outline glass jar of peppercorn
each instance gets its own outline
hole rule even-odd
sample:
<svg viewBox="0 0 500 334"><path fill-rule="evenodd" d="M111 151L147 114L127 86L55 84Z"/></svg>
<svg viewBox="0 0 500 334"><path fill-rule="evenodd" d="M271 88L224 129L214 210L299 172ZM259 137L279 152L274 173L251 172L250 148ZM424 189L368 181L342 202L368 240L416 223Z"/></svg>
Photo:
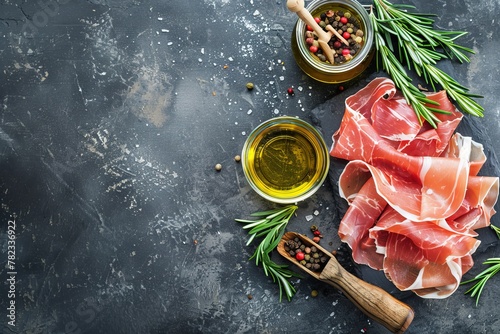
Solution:
<svg viewBox="0 0 500 334"><path fill-rule="evenodd" d="M294 28L292 35L291 45L295 60L300 68L308 75L316 80L327 83L341 83L354 79L369 67L374 54L373 49L373 29L366 8L355 0L314 0L306 7L322 30L327 33L320 36L314 32L314 28L308 25L299 19Z"/></svg>

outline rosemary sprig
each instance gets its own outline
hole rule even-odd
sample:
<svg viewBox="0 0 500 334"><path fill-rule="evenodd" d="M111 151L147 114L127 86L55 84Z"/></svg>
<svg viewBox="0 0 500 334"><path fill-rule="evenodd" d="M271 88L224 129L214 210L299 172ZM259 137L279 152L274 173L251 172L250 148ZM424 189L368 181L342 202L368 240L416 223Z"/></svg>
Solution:
<svg viewBox="0 0 500 334"><path fill-rule="evenodd" d="M412 67L418 76L423 77L426 83L431 85L435 91L438 85L447 92L450 98L456 102L462 111L480 117L484 116L484 108L471 98L480 98L482 96L470 93L468 88L460 84L452 77L436 67L437 61L444 59L455 59L462 63L470 61L464 52L474 53L472 49L456 44L455 40L467 33L460 31L450 31L434 30L433 25L434 21L431 14L413 13L406 10L416 8L410 5L395 5L386 0L373 0L375 11L370 12L370 18L375 34L375 44L377 51L377 67L381 64L383 69L391 76L396 85L402 92L406 100L414 109L420 120L425 119L435 128L439 120L434 113L448 113L437 107L436 103L430 102L420 90L413 84L404 67L403 62L411 71ZM392 38L396 39L401 62L394 54L395 50L392 42Z"/></svg>
<svg viewBox="0 0 500 334"><path fill-rule="evenodd" d="M466 294L470 293L471 297L476 297L476 306L478 305L479 299L484 287L488 280L500 271L500 258L491 258L482 263L490 266L472 279L463 282L460 284L466 284L474 282L476 283L473 286L464 293Z"/></svg>
<svg viewBox="0 0 500 334"><path fill-rule="evenodd" d="M500 258L490 258L486 261L482 263L492 265L472 279L465 281L461 283L462 285L474 282L476 283L473 286L464 293L466 294L471 293L471 297L476 296L476 306L478 305L479 299L482 291L487 281L493 276L500 271ZM498 238L500 238L500 228L496 226L491 224L490 226L495 232Z"/></svg>
<svg viewBox="0 0 500 334"><path fill-rule="evenodd" d="M294 276L298 277L299 275L287 269L288 265L280 265L271 260L270 255L279 243L285 231L286 226L293 215L298 208L296 205L289 205L284 207L250 214L258 220L234 219L238 222L246 224L243 228L248 230L250 237L246 245L250 245L256 238L263 237L254 253L249 260L255 259L256 265L262 264L266 276L271 276L274 282L278 283L280 290L280 302L284 291L289 302L296 291L289 279Z"/></svg>

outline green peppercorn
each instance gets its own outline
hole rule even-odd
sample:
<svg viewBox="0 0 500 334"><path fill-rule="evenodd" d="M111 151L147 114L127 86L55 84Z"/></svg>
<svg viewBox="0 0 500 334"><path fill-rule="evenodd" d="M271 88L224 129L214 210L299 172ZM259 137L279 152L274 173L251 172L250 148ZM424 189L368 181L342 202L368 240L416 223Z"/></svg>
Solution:
<svg viewBox="0 0 500 334"><path fill-rule="evenodd" d="M311 293L311 297L315 298L316 297L318 296L318 291L316 290L312 290Z"/></svg>
<svg viewBox="0 0 500 334"><path fill-rule="evenodd" d="M253 90L254 86L255 85L251 82L249 82L246 84L246 88L249 90Z"/></svg>

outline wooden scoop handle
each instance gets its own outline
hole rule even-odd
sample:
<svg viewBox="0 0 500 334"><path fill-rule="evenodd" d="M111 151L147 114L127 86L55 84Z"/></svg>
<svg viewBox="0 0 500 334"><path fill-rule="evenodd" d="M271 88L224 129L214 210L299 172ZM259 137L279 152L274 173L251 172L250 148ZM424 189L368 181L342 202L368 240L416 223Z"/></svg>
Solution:
<svg viewBox="0 0 500 334"><path fill-rule="evenodd" d="M384 290L368 283L351 274L342 267L333 254L322 247L304 235L294 232L286 232L277 247L279 253L284 257L312 276L321 281L331 285L340 290L362 311L369 317L378 322L394 333L403 333L410 325L414 317L414 313L411 307L398 300ZM314 246L329 258L324 268L319 272L311 270L301 264L285 250L285 243L297 238L305 244L310 246Z"/></svg>
<svg viewBox="0 0 500 334"><path fill-rule="evenodd" d="M295 12L299 17L301 19L308 25L313 28L314 32L315 32L319 39L327 43L331 39L331 35L322 29L310 13L305 7L304 0L287 0L287 7L291 12Z"/></svg>
<svg viewBox="0 0 500 334"><path fill-rule="evenodd" d="M381 288L368 283L351 274L342 267L338 262L335 257L331 257L328 263L319 276L319 279L337 288L343 292L361 311L374 320L378 322L394 333L403 333L411 323L414 316L414 312L411 307L400 301Z"/></svg>

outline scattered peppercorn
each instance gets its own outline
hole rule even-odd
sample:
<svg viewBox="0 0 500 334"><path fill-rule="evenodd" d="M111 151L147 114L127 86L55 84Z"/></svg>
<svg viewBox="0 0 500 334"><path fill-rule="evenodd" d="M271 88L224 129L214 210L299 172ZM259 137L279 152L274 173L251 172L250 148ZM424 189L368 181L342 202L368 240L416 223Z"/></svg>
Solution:
<svg viewBox="0 0 500 334"><path fill-rule="evenodd" d="M217 171L221 171L222 169L222 165L219 163L215 165L215 170Z"/></svg>
<svg viewBox="0 0 500 334"><path fill-rule="evenodd" d="M294 95L294 89L291 87L287 89L288 94L290 95Z"/></svg>
<svg viewBox="0 0 500 334"><path fill-rule="evenodd" d="M311 293L311 297L315 298L316 297L318 296L318 291L316 290L312 290Z"/></svg>
<svg viewBox="0 0 500 334"><path fill-rule="evenodd" d="M249 82L246 84L246 88L249 90L253 90L254 86L255 85L251 82Z"/></svg>
<svg viewBox="0 0 500 334"><path fill-rule="evenodd" d="M250 301L251 300L253 299L253 296L250 294L248 294L247 297Z"/></svg>
<svg viewBox="0 0 500 334"><path fill-rule="evenodd" d="M312 239L315 243L319 243L320 241L320 237L318 236L316 236Z"/></svg>
<svg viewBox="0 0 500 334"><path fill-rule="evenodd" d="M295 256L295 258L299 261L300 261L304 260L305 256L306 255L302 252L297 252Z"/></svg>

